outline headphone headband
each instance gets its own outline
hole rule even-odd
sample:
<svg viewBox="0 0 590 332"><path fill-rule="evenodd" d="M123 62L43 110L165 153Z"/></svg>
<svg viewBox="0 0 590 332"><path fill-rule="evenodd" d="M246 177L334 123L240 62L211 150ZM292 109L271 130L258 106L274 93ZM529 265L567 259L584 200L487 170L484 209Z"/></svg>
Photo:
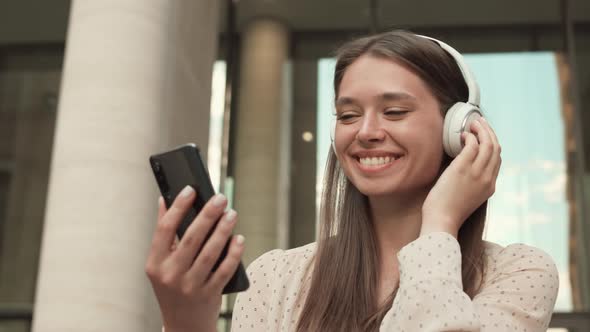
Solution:
<svg viewBox="0 0 590 332"><path fill-rule="evenodd" d="M449 45L441 41L434 38L422 35L417 35L417 36L431 40L437 43L437 44L454 58L457 64L460 69L464 79L467 85L469 95L467 103L471 104L478 107L480 106L480 92L479 87L477 83L473 74L465 62L464 58L459 52Z"/></svg>

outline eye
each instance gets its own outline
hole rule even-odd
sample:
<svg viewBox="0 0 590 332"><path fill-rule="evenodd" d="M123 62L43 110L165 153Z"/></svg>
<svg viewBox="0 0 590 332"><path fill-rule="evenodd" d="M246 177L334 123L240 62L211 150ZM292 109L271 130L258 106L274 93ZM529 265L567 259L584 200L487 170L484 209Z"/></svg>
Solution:
<svg viewBox="0 0 590 332"><path fill-rule="evenodd" d="M355 113L348 112L346 113L340 113L336 115L337 120L341 121L345 121L350 120L357 116Z"/></svg>
<svg viewBox="0 0 590 332"><path fill-rule="evenodd" d="M389 110L385 110L384 113L386 116L397 117L404 115L410 112L408 111L391 109L387 109Z"/></svg>

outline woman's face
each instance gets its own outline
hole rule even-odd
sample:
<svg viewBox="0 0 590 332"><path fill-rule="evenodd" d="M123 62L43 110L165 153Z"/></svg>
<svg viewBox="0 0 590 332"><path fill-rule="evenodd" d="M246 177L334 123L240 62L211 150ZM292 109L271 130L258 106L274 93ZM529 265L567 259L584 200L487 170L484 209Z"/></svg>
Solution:
<svg viewBox="0 0 590 332"><path fill-rule="evenodd" d="M362 55L346 69L340 85L336 102L337 119L334 145L340 164L349 180L364 194L368 196L399 195L418 194L430 189L437 176L443 157L443 146L442 141L443 119L438 102L425 83L415 74L394 60L367 55Z"/></svg>

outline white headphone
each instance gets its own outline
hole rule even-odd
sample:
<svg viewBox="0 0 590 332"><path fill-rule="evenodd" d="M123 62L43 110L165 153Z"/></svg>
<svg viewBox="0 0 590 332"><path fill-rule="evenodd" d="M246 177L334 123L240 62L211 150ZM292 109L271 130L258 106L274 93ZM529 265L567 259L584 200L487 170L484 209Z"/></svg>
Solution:
<svg viewBox="0 0 590 332"><path fill-rule="evenodd" d="M454 158L461 152L463 145L461 138L461 133L465 131L469 133L471 123L478 118L484 116L479 108L480 98L480 94L479 87L472 72L464 61L463 56L457 51L446 43L427 36L417 35L417 36L431 40L437 43L443 49L453 57L461 71L468 88L468 100L465 102L457 102L448 110L445 116L443 128L443 144L445 152L450 156ZM336 123L336 117L334 113L331 122L331 134L332 146L335 152L334 142Z"/></svg>

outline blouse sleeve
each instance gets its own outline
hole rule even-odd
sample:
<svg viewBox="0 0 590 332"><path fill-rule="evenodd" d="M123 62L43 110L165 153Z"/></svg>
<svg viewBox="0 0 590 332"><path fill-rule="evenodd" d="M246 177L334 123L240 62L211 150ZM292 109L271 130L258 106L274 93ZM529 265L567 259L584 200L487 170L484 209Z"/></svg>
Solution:
<svg viewBox="0 0 590 332"><path fill-rule="evenodd" d="M268 252L262 255L252 262L247 268L247 272L250 283L250 287L244 292L238 293L234 306L232 319L231 330L233 332L262 331L267 324L267 319L271 294L271 280L276 269L276 263L277 257L284 251L277 249Z"/></svg>
<svg viewBox="0 0 590 332"><path fill-rule="evenodd" d="M391 309L383 319L380 331L530 331L545 331L549 323L555 302L558 288L558 271L549 255L538 249L524 245L512 245L505 248L497 255L488 267L486 280L479 292L472 300L463 290L461 274L461 254L459 244L456 239L449 234L441 232L424 235L406 246L398 253L400 276L400 282L398 292Z"/></svg>

